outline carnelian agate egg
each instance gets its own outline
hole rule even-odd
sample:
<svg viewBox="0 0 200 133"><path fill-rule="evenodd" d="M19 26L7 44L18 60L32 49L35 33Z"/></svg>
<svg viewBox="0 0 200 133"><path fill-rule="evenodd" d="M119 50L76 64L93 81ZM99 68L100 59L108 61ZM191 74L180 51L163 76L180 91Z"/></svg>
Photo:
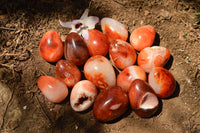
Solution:
<svg viewBox="0 0 200 133"><path fill-rule="evenodd" d="M66 59L67 59L76 65L80 65L84 64L86 60L87 60L89 56L89 52L86 44L84 40L78 33L72 32L68 34L65 41L64 50L64 54Z"/></svg>
<svg viewBox="0 0 200 133"><path fill-rule="evenodd" d="M95 99L97 95L97 89L95 85L90 81L86 80L81 80L83 81L79 81L73 88L71 92L70 99L70 103L73 110L78 111L78 112L87 110L90 106L91 107L94 102Z"/></svg>
<svg viewBox="0 0 200 133"><path fill-rule="evenodd" d="M136 62L136 58L137 56L134 48L128 43L122 40L118 39L117 39L113 41L112 41L109 48L109 55L111 59L115 66L119 68L119 69L123 69L134 64Z"/></svg>
<svg viewBox="0 0 200 133"><path fill-rule="evenodd" d="M88 31L89 35L89 39L87 40L86 41L87 46L89 51L90 56L98 55L102 55L105 56L108 52L109 46L109 42L106 36L106 35L99 31L95 29L89 29Z"/></svg>
<svg viewBox="0 0 200 133"><path fill-rule="evenodd" d="M50 62L55 62L59 60L63 55L63 43L59 35L56 31L52 30L51 30L47 32L43 35L43 36L40 42L39 47L39 52L42 58L47 61Z"/></svg>
<svg viewBox="0 0 200 133"><path fill-rule="evenodd" d="M67 97L68 93L68 89L64 82L63 82L56 78L49 76L40 76L37 81L38 86L41 91L46 98L50 101L55 103L59 103L61 102Z"/></svg>
<svg viewBox="0 0 200 133"><path fill-rule="evenodd" d="M158 99L156 95L150 85L146 82L142 80L138 79L137 79L133 81L130 87L129 95L129 99L131 107L135 112L135 113L141 117L149 117L151 116L157 111L159 103Z"/></svg>
<svg viewBox="0 0 200 133"><path fill-rule="evenodd" d="M173 94L175 90L176 84L176 82L173 76L167 69L160 67L155 67L149 74L148 81L149 79L149 83L157 95L158 97L162 98L166 98Z"/></svg>
<svg viewBox="0 0 200 133"><path fill-rule="evenodd" d="M154 46L152 47L148 47L144 49L139 53L138 58L138 65L142 67L145 71L149 73L154 67L162 67L166 64L170 57L170 51L164 47L158 46Z"/></svg>
<svg viewBox="0 0 200 133"><path fill-rule="evenodd" d="M130 40L131 46L132 44L134 48L138 51L140 51L145 48L148 47L152 46L153 43L155 38L156 32L155 28L149 25L145 25L147 26L143 26L136 29L131 33Z"/></svg>
<svg viewBox="0 0 200 133"><path fill-rule="evenodd" d="M101 20L101 26L103 33L107 36L109 41L111 42L116 39L120 39L126 41L128 37L128 32L126 27L121 23L111 18L104 18L102 19Z"/></svg>
<svg viewBox="0 0 200 133"><path fill-rule="evenodd" d="M106 122L111 121L121 116L127 109L129 104L128 96L125 92L124 93L120 87L115 86L103 90L99 93L95 101L93 108L93 114L96 120L103 122Z"/></svg>
<svg viewBox="0 0 200 133"><path fill-rule="evenodd" d="M84 66L84 72L86 79L90 80L91 81L100 89L104 89L108 87L109 86L115 86L116 84L116 77L115 72L111 64L107 58L103 56L99 55L95 55L97 56L93 56L88 59Z"/></svg>
<svg viewBox="0 0 200 133"><path fill-rule="evenodd" d="M80 82L81 77L81 73L79 69L78 69L76 65L75 65L71 62L68 60L59 60L56 65L56 74L58 79L63 80L68 87L73 87L79 80Z"/></svg>
<svg viewBox="0 0 200 133"><path fill-rule="evenodd" d="M145 71L140 67L135 65L134 66L130 66L126 68L121 72L119 74L117 77L117 86L120 86L121 87L123 91L128 92L129 92L129 89L132 82L136 79L140 79L146 81L146 75Z"/></svg>

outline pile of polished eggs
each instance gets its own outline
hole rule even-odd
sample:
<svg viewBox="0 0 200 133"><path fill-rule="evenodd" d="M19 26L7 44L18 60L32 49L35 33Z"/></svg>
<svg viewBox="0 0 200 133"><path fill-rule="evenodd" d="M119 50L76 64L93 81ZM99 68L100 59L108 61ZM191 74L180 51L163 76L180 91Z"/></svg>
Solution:
<svg viewBox="0 0 200 133"><path fill-rule="evenodd" d="M176 82L173 76L164 66L168 61L170 57L170 52L167 48L160 46L152 46L154 42L156 34L156 30L153 26L147 25L138 28L131 32L129 43L127 42L128 36L128 32L125 26L121 23L111 18L103 18L101 21L101 25L102 31L94 29L89 29L88 32L89 38L86 40L81 36L78 33L72 32L67 35L64 45L57 31L51 30L45 33L40 41L39 50L41 57L48 62L56 62L56 77L48 76L40 76L37 81L39 89L48 100L54 103L61 103L69 94L70 100L70 104L73 110L79 112L84 111L92 107L95 119L102 122L106 122L114 120L126 112L130 106L134 112L141 117L151 117L156 113L159 107L159 98L168 98L175 92ZM80 76L82 72L84 74L84 78ZM70 95L68 89L72 89Z"/></svg>

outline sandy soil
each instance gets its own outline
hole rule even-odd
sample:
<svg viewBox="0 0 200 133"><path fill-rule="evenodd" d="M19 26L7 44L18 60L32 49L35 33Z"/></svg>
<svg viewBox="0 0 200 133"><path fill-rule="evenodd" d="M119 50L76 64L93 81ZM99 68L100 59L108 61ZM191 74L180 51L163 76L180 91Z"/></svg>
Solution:
<svg viewBox="0 0 200 133"><path fill-rule="evenodd" d="M0 94L0 128L2 133L68 133L83 133L96 132L103 133L107 132L112 133L122 132L131 133L135 132L140 133L196 133L200 132L200 33L200 26L195 23L200 21L197 13L200 13L200 0L171 0L167 1L163 0L152 0L148 1L142 0L83 0L47 1L43 0L39 2L35 0L30 2L25 0L2 0L0 3ZM37 85L37 78L42 75L48 75L55 76L55 64L51 64L47 62L40 57L38 48L40 40L44 33L52 29L58 32L64 40L69 30L60 26L58 20L69 21L79 18L84 11L88 6L90 10L89 15L98 16L100 19L104 17L110 17L115 19L127 26L129 33L138 27L149 24L154 26L157 30L156 45L164 46L170 50L172 57L167 66L169 70L174 76L177 82L177 86L176 91L173 96L167 99L161 99L160 108L156 115L150 118L145 119L139 117L130 109L119 119L113 122L107 123L100 123L94 119L91 109L83 113L74 112L70 106L68 97L65 101L60 104L54 104L48 101L42 94ZM99 23L96 28L99 29L100 25Z"/></svg>

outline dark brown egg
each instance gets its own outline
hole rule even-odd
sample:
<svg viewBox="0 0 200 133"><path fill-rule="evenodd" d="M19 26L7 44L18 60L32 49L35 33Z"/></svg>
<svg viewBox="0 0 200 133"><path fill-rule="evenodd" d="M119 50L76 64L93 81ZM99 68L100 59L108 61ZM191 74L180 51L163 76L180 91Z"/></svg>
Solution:
<svg viewBox="0 0 200 133"><path fill-rule="evenodd" d="M66 59L67 59L76 65L80 65L84 63L85 63L89 56L89 53L86 43L85 43L83 38L79 35L77 34L79 33L72 32L71 33L67 35L65 42L64 49L64 54Z"/></svg>
<svg viewBox="0 0 200 133"><path fill-rule="evenodd" d="M112 87L102 90L101 91L97 97L94 104L93 111L94 117L98 120L103 122L107 122L115 119L119 117L127 110L129 102L128 100L128 96L125 92L124 93L120 87L114 86L116 87Z"/></svg>
<svg viewBox="0 0 200 133"><path fill-rule="evenodd" d="M151 116L157 111L159 103L158 99L156 95L150 85L146 82L142 80L138 79L137 79L133 81L130 87L129 95L129 99L131 107L135 112L135 113L141 117L149 117Z"/></svg>

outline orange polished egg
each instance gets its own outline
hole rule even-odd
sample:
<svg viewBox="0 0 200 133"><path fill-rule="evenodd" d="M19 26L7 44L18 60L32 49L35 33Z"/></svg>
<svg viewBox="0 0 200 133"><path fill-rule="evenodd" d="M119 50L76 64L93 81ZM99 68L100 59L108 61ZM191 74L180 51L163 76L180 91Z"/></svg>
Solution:
<svg viewBox="0 0 200 133"><path fill-rule="evenodd" d="M116 84L116 77L115 72L111 64L107 58L103 56L99 55L95 55L97 56L93 56L88 59L84 66L84 74L86 78L87 79L93 82L97 87L97 88L101 89L105 89L110 86L115 86Z"/></svg>
<svg viewBox="0 0 200 133"><path fill-rule="evenodd" d="M128 37L128 31L126 27L121 23L111 18L106 18L106 17L102 19L101 22L101 26L103 33L107 36L109 41L111 42L116 39L120 39L126 41Z"/></svg>
<svg viewBox="0 0 200 133"><path fill-rule="evenodd" d="M38 86L41 91L46 98L50 101L55 103L59 103L61 102L67 97L68 93L68 89L64 82L63 82L58 79L54 77L48 76L40 76L37 81Z"/></svg>
<svg viewBox="0 0 200 133"><path fill-rule="evenodd" d="M64 81L65 84L69 87L73 87L77 82L81 80L81 73L77 66L73 64L73 63L68 60L59 60L56 65L56 74L57 78L63 81Z"/></svg>
<svg viewBox="0 0 200 133"><path fill-rule="evenodd" d="M121 87L123 91L128 92L129 92L129 89L132 82L136 79L140 79L146 81L146 74L144 70L139 66L133 65L134 66L130 66L126 68L120 73L119 74L117 77L117 86L120 86Z"/></svg>
<svg viewBox="0 0 200 133"><path fill-rule="evenodd" d="M155 46L151 47L148 47L144 49L139 53L138 58L138 65L143 68L145 72L149 73L154 67L162 67L166 64L170 57L170 52L167 48L159 46Z"/></svg>
<svg viewBox="0 0 200 133"><path fill-rule="evenodd" d="M42 58L49 62L55 62L59 60L63 55L63 43L59 35L56 31L52 30L51 30L47 32L43 35L43 36L40 42L39 49L40 54Z"/></svg>
<svg viewBox="0 0 200 133"><path fill-rule="evenodd" d="M109 87L101 91L98 95L95 101L93 108L93 114L96 120L103 122L106 122L111 121L115 119L120 117L128 108L129 102L127 93L123 92L121 88L117 86L112 86L114 87Z"/></svg>
<svg viewBox="0 0 200 133"><path fill-rule="evenodd" d="M109 55L111 60L114 64L114 65L120 69L123 69L134 64L136 62L136 58L137 56L134 48L127 42L120 39L117 39L113 41L110 44L109 51Z"/></svg>
<svg viewBox="0 0 200 133"><path fill-rule="evenodd" d="M106 35L99 31L95 29L89 29L88 31L89 35L89 39L87 40L86 41L87 46L89 51L90 56L98 55L102 55L105 56L108 52L109 46L109 42Z"/></svg>
<svg viewBox="0 0 200 133"><path fill-rule="evenodd" d="M155 28L153 26L147 25L145 26L143 26L136 29L131 33L130 40L131 46L132 44L134 48L138 51L140 51L145 48L148 47L152 46L153 43L155 38L156 32Z"/></svg>
<svg viewBox="0 0 200 133"><path fill-rule="evenodd" d="M158 97L162 98L166 98L170 96L174 93L176 85L176 82L173 76L167 69L160 67L155 67L149 74L149 75L148 79L149 83L157 95Z"/></svg>

